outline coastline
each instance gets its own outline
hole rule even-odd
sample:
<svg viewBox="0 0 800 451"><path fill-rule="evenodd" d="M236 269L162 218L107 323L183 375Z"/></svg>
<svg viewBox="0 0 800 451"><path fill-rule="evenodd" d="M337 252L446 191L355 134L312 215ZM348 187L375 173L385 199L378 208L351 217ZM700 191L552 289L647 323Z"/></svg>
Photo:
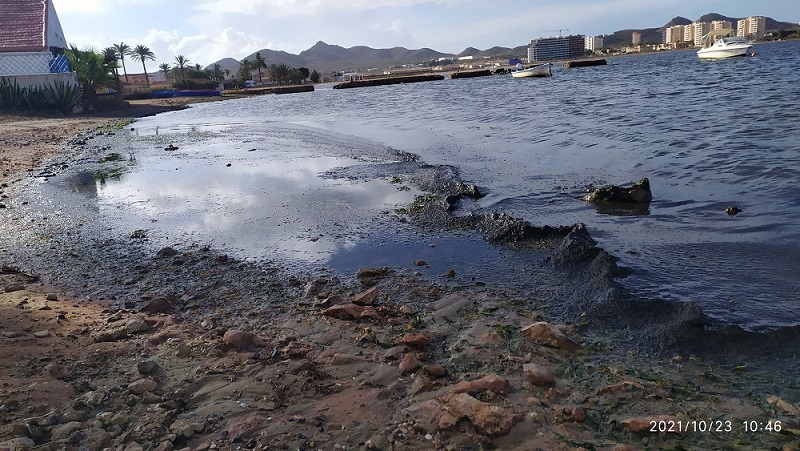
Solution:
<svg viewBox="0 0 800 451"><path fill-rule="evenodd" d="M746 353L738 361L705 359L672 345L653 356L649 346L623 346L620 332L609 327L607 336L591 323L549 324L545 301L478 286L436 284L413 272L396 273L379 268L365 269L356 283L342 283L336 274L303 281L234 261L212 249L163 249L155 255L135 253L142 277L161 283L162 296L143 299L87 301L69 298L22 269L4 266L0 281L2 380L0 446L45 445L51 448L190 449L278 449L284 447L320 449L455 449L489 447L504 449L560 448L632 449L682 446L712 448L725 444L744 448L777 447L796 449L799 409L796 399L776 392L789 373L767 376ZM72 151L62 143L77 133L105 131L134 118L186 106L172 104L137 107L93 116L33 118L19 115L0 118L3 193L14 197L14 185L48 159ZM751 431L743 422L781 421L781 431ZM193 268L185 288L165 282L179 268ZM641 326L659 316L643 307ZM713 432L697 429L722 418ZM231 279L249 281L248 291ZM657 432L661 424L673 432Z"/></svg>

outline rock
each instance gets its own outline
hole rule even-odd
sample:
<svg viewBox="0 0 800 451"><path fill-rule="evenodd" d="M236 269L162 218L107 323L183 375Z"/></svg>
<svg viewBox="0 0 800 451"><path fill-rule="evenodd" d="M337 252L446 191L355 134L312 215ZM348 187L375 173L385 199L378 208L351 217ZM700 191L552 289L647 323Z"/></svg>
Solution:
<svg viewBox="0 0 800 451"><path fill-rule="evenodd" d="M523 364L523 371L526 375L526 379L534 386L553 386L555 383L555 378L552 372L544 366L533 363Z"/></svg>
<svg viewBox="0 0 800 451"><path fill-rule="evenodd" d="M520 419L511 409L496 406L480 401L465 393L452 393L443 397L441 401L446 407L446 413L439 418L439 427L443 429L457 424L460 419L466 417L482 435L499 436L506 435Z"/></svg>
<svg viewBox="0 0 800 451"><path fill-rule="evenodd" d="M406 333L402 338L400 342L405 345L415 347L426 347L430 345L432 341L428 335L421 333Z"/></svg>
<svg viewBox="0 0 800 451"><path fill-rule="evenodd" d="M48 301L58 301L58 295L55 293L48 293L45 299Z"/></svg>
<svg viewBox="0 0 800 451"><path fill-rule="evenodd" d="M586 421L586 413L582 408L578 407L573 407L568 413L570 418L574 421L578 423L582 423Z"/></svg>
<svg viewBox="0 0 800 451"><path fill-rule="evenodd" d="M137 370L140 374L145 375L150 375L158 369L158 365L155 361L151 360L143 360L137 363Z"/></svg>
<svg viewBox="0 0 800 451"><path fill-rule="evenodd" d="M333 306L323 311L322 315L344 320L365 318L382 319L379 313L371 306L360 306L353 304L342 304Z"/></svg>
<svg viewBox="0 0 800 451"><path fill-rule="evenodd" d="M385 275L389 273L390 269L387 267L374 268L372 267L360 268L356 273L356 277L360 279L371 278L377 278Z"/></svg>
<svg viewBox="0 0 800 451"><path fill-rule="evenodd" d="M416 260L412 263L416 266L429 266L429 264L427 261L423 260Z"/></svg>
<svg viewBox="0 0 800 451"><path fill-rule="evenodd" d="M171 313L175 311L174 307L169 301L169 300L163 297L158 297L152 299L144 306L139 310L140 313L157 314L162 314Z"/></svg>
<svg viewBox="0 0 800 451"><path fill-rule="evenodd" d="M136 395L141 395L147 392L150 392L156 389L158 385L156 381L150 378L143 378L145 379L140 379L128 385L128 390L132 393Z"/></svg>
<svg viewBox="0 0 800 451"><path fill-rule="evenodd" d="M768 403L777 407L785 414L797 417L800 417L800 410L796 407L782 399L776 396L772 395L766 398Z"/></svg>
<svg viewBox="0 0 800 451"><path fill-rule="evenodd" d="M17 437L1 442L0 443L0 449L7 450L20 450L31 449L36 446L35 442L31 438L25 437Z"/></svg>
<svg viewBox="0 0 800 451"><path fill-rule="evenodd" d="M531 340L537 343L554 347L570 352L578 351L581 346L577 343L566 336L561 330L549 323L545 322L536 322L520 330L521 334Z"/></svg>
<svg viewBox="0 0 800 451"><path fill-rule="evenodd" d="M50 363L44 367L43 372L45 375L54 379L61 379L65 377L66 373L66 369L63 365L56 363Z"/></svg>
<svg viewBox="0 0 800 451"><path fill-rule="evenodd" d="M452 391L454 393L466 393L473 394L486 391L491 391L500 394L507 394L510 387L510 383L502 377L497 375L488 375L472 381L462 381L455 385Z"/></svg>
<svg viewBox="0 0 800 451"><path fill-rule="evenodd" d="M130 442L124 447L122 451L144 451L144 448L139 443L135 442Z"/></svg>
<svg viewBox="0 0 800 451"><path fill-rule="evenodd" d="M111 436L103 428L93 427L83 431L83 437L81 450L86 449L89 451L100 451L105 449L111 442Z"/></svg>
<svg viewBox="0 0 800 451"><path fill-rule="evenodd" d="M358 356L340 353L335 353L331 359L331 365L344 365L358 362L362 362L365 360Z"/></svg>
<svg viewBox="0 0 800 451"><path fill-rule="evenodd" d="M730 206L725 209L725 212L730 216L734 216L743 211L742 209L736 206Z"/></svg>
<svg viewBox="0 0 800 451"><path fill-rule="evenodd" d="M451 268L446 271L444 275L447 278L451 278L455 277L456 273L454 269Z"/></svg>
<svg viewBox="0 0 800 451"><path fill-rule="evenodd" d="M657 426L659 422L673 423L677 423L678 419L676 417L668 416L651 416L647 417L629 418L621 421L621 424L630 431L636 434L649 435L653 426L653 421Z"/></svg>
<svg viewBox="0 0 800 451"><path fill-rule="evenodd" d="M590 193L583 197L585 201L592 202L608 202L631 203L649 203L652 199L652 192L651 192L648 178L644 178L629 187L624 187L613 185L605 185L595 189Z"/></svg>
<svg viewBox="0 0 800 451"><path fill-rule="evenodd" d="M175 146L175 145L171 143L163 149L166 151L174 151L179 149L179 147Z"/></svg>
<svg viewBox="0 0 800 451"><path fill-rule="evenodd" d="M238 330L227 330L223 336L223 342L228 348L232 348L238 350L249 350L255 347L261 348L268 347L268 343L262 338L250 332Z"/></svg>
<svg viewBox="0 0 800 451"><path fill-rule="evenodd" d="M403 358L398 366L401 374L412 372L421 367L422 363L418 359L413 353L407 353Z"/></svg>
<svg viewBox="0 0 800 451"><path fill-rule="evenodd" d="M304 296L308 297L316 295L320 290L324 286L328 284L328 280L324 278L318 278L308 282L304 289Z"/></svg>
<svg viewBox="0 0 800 451"><path fill-rule="evenodd" d="M198 433L202 433L205 429L205 424L197 422L192 422L183 419L179 419L172 423L168 429L179 437L182 437L188 439L193 437Z"/></svg>
<svg viewBox="0 0 800 451"><path fill-rule="evenodd" d="M380 292L377 286L371 288L354 296L352 303L361 306L369 306L373 305L375 301L379 297Z"/></svg>
<svg viewBox="0 0 800 451"><path fill-rule="evenodd" d="M45 338L50 336L50 334L49 330L43 330L41 331L40 331L33 333L34 336L38 338Z"/></svg>
<svg viewBox="0 0 800 451"><path fill-rule="evenodd" d="M169 257L173 256L178 255L179 252L175 249L171 247L167 246L162 248L158 251L156 255L159 257Z"/></svg>
<svg viewBox="0 0 800 451"><path fill-rule="evenodd" d="M119 327L114 329L98 333L92 338L96 342L111 342L120 340L126 338L128 334L125 327Z"/></svg>
<svg viewBox="0 0 800 451"><path fill-rule="evenodd" d="M444 377L447 373L446 369L440 365L424 365L423 368L423 372L428 375L432 377Z"/></svg>
<svg viewBox="0 0 800 451"><path fill-rule="evenodd" d="M148 330L150 326L149 326L144 317L140 316L134 316L129 318L124 327L127 334L133 334L144 331Z"/></svg>
<svg viewBox="0 0 800 451"><path fill-rule="evenodd" d="M18 284L10 284L12 285L7 285L5 288L5 292L7 293L24 290L22 289L26 288L22 285Z"/></svg>
<svg viewBox="0 0 800 451"><path fill-rule="evenodd" d="M51 436L51 441L56 441L68 439L71 434L76 431L82 429L82 423L77 421L72 421L67 423L56 426L52 431Z"/></svg>

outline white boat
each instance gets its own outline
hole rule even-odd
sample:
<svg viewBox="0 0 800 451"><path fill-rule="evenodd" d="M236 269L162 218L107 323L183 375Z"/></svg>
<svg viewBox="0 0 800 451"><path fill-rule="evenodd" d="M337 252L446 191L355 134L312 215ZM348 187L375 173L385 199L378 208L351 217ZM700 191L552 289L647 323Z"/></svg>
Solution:
<svg viewBox="0 0 800 451"><path fill-rule="evenodd" d="M551 76L551 63L544 63L542 64L536 65L526 69L521 64L517 64L517 69L511 72L512 77L516 78L533 77L544 77Z"/></svg>
<svg viewBox="0 0 800 451"><path fill-rule="evenodd" d="M702 37L703 47L697 53L699 58L704 59L719 59L738 56L745 56L753 45L746 41L744 37L734 36L728 36L733 32L733 28L724 28L722 29L714 30Z"/></svg>

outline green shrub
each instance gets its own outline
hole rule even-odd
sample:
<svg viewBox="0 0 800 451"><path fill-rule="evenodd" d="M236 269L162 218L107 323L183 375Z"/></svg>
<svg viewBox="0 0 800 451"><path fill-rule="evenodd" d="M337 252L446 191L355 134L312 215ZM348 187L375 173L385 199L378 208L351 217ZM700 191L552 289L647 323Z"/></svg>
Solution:
<svg viewBox="0 0 800 451"><path fill-rule="evenodd" d="M82 94L79 86L60 81L57 80L47 87L47 95L49 103L64 114L70 114L75 106L80 102Z"/></svg>
<svg viewBox="0 0 800 451"><path fill-rule="evenodd" d="M51 106L47 94L47 90L44 86L40 85L38 86L30 86L24 93L24 98L28 107L37 111L43 110Z"/></svg>
<svg viewBox="0 0 800 451"><path fill-rule="evenodd" d="M190 79L178 81L172 84L173 89L216 89L220 82L210 81L198 81Z"/></svg>
<svg viewBox="0 0 800 451"><path fill-rule="evenodd" d="M151 98L151 90L147 89L142 90L135 90L133 93L125 95L124 98L126 100L145 100Z"/></svg>
<svg viewBox="0 0 800 451"><path fill-rule="evenodd" d="M3 104L8 108L13 108L24 109L27 105L25 99L25 93L26 89L20 87L15 78L12 84L8 78L0 78L0 98L2 98Z"/></svg>

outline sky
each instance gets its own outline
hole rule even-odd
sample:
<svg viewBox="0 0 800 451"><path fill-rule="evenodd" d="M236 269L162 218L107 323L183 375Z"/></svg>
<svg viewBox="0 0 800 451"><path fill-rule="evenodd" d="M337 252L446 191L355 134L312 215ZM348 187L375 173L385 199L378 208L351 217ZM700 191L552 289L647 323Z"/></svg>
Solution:
<svg viewBox="0 0 800 451"><path fill-rule="evenodd" d="M91 47L98 50L123 42L133 47L139 44L147 45L155 53L156 61L147 63L148 72L156 71L160 63L173 64L178 54L204 67L226 57L240 60L261 49L282 50L295 55L311 47L318 41L347 48L362 45L374 48L404 47L410 49L429 48L445 53L458 54L468 47L487 49L494 46L513 47L527 44L534 38L571 34L596 35L609 34L618 30L661 27L677 15L693 20L712 12L731 17L763 16L794 23L800 22L800 2L796 0L774 0L755 2L748 0L652 0L644 1L618 0L52 0L68 42L82 48ZM136 73L137 62L130 64L130 73Z"/></svg>

